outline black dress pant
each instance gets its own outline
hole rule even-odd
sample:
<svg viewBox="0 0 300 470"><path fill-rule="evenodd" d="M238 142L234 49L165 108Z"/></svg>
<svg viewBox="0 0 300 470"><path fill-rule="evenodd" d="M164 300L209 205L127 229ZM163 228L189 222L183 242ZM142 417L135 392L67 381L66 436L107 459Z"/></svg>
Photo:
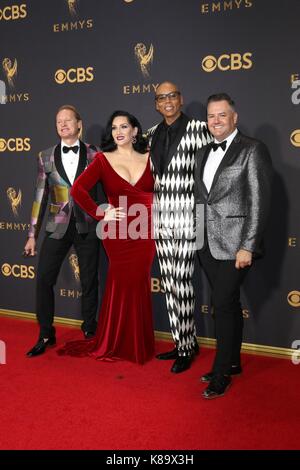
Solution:
<svg viewBox="0 0 300 470"><path fill-rule="evenodd" d="M206 244L204 250L197 252L200 261L209 281L212 292L212 304L214 309L215 329L217 348L212 371L217 374L230 374L231 365L240 365L240 355L243 333L243 318L240 300L240 288L250 267L239 269L235 269L235 260L218 260L212 257L208 244Z"/></svg>
<svg viewBox="0 0 300 470"><path fill-rule="evenodd" d="M82 293L81 300L81 312L83 320L81 327L83 331L88 331L95 332L97 323L96 320L98 305L98 268L99 240L94 233L80 234L76 231L75 221L71 220L67 231L62 239L54 239L49 237L50 233L47 233L43 241L40 252L37 271L36 300L36 311L37 317L40 327L40 338L46 338L55 336L55 329L53 326L55 304L54 299L54 289L60 269L67 254L72 245L73 245L77 254L80 272L80 277Z"/></svg>

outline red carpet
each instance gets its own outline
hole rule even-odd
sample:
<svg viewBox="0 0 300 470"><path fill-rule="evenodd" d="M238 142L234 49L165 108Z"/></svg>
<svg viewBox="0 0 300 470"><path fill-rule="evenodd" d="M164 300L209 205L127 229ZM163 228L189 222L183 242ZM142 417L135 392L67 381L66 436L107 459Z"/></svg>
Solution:
<svg viewBox="0 0 300 470"><path fill-rule="evenodd" d="M300 383L300 366L295 366L288 360L248 355L243 356L243 374L233 379L232 387L224 397L209 401L202 399L200 395L205 386L199 382L199 375L208 371L214 354L213 350L203 348L188 372L176 375L169 372L172 362L153 360L144 367L124 362L104 363L88 358L59 357L53 348L41 356L30 359L25 357L25 352L34 345L37 335L37 325L32 321L0 317L0 339L6 343L8 363L0 365L1 382L0 393L1 412L0 449L16 450L21 449L109 449L113 450L170 449L299 449ZM57 327L58 346L67 340L81 338L81 332L76 328ZM169 350L170 344L161 342L156 345L157 351Z"/></svg>

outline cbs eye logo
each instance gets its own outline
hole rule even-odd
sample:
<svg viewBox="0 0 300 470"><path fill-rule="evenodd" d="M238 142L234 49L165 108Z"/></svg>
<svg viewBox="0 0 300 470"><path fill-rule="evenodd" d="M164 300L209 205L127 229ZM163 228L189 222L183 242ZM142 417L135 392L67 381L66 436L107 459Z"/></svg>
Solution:
<svg viewBox="0 0 300 470"><path fill-rule="evenodd" d="M1 273L2 271L3 276L8 277L12 276L16 278L29 279L34 279L35 275L34 268L34 266L20 265L16 265L18 264L11 265L7 263L4 263L1 268Z"/></svg>
<svg viewBox="0 0 300 470"><path fill-rule="evenodd" d="M233 71L243 69L249 69L252 67L253 63L251 59L253 53L247 52L243 54L238 53L224 54L217 58L215 56L211 55L206 56L202 61L202 69L206 72L212 72L217 69L221 71L226 71L231 70Z"/></svg>
<svg viewBox="0 0 300 470"><path fill-rule="evenodd" d="M290 137L290 140L293 146L298 147L300 147L300 129L297 129L293 131Z"/></svg>
<svg viewBox="0 0 300 470"><path fill-rule="evenodd" d="M72 84L74 83L78 83L89 82L93 81L94 77L93 71L93 67L79 67L77 68L71 68L67 70L61 69L57 70L55 73L55 79L56 83L61 84L59 85L66 83L64 82L68 82Z"/></svg>
<svg viewBox="0 0 300 470"><path fill-rule="evenodd" d="M293 307L300 307L300 292L298 291L292 291L288 293L287 299L288 303Z"/></svg>
<svg viewBox="0 0 300 470"><path fill-rule="evenodd" d="M30 151L31 147L30 142L30 138L26 137L27 138L19 138L21 137L5 139L0 137L0 152L8 151L13 152L15 152Z"/></svg>

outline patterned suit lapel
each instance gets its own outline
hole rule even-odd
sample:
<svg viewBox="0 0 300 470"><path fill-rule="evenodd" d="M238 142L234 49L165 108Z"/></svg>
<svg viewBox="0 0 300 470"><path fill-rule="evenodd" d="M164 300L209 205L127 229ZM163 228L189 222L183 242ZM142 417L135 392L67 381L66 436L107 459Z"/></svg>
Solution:
<svg viewBox="0 0 300 470"><path fill-rule="evenodd" d="M231 144L225 154L215 174L212 184L211 188L210 193L212 193L215 186L221 173L225 168L230 166L240 151L240 134L238 133L233 140Z"/></svg>
<svg viewBox="0 0 300 470"><path fill-rule="evenodd" d="M65 180L69 186L72 186L65 171L64 167L62 163L61 152L61 144L59 144L55 147L54 154L54 158L55 166L57 171L61 177L61 178Z"/></svg>

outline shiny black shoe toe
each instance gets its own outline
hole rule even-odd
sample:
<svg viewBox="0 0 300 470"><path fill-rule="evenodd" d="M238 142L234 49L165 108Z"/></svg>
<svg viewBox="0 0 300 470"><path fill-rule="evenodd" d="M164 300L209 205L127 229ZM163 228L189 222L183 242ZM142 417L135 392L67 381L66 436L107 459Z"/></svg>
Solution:
<svg viewBox="0 0 300 470"><path fill-rule="evenodd" d="M206 399L212 399L220 397L224 395L228 389L231 383L231 378L230 376L220 375L214 375L213 379L211 381L208 386L202 393L202 397Z"/></svg>
<svg viewBox="0 0 300 470"><path fill-rule="evenodd" d="M201 382L202 382L206 383L211 381L213 379L214 375L214 374L212 371L205 374L200 378ZM236 375L240 375L242 373L242 369L240 365L236 366L231 366L231 370L230 375L232 376Z"/></svg>
<svg viewBox="0 0 300 470"><path fill-rule="evenodd" d="M39 340L33 348L26 353L26 356L29 357L34 357L42 354L45 353L45 352L48 346L49 347L54 346L56 343L56 338L55 337L51 338L48 338L45 342L43 338Z"/></svg>
<svg viewBox="0 0 300 470"><path fill-rule="evenodd" d="M213 379L214 375L214 373L213 372L209 372L201 376L200 381L204 383L208 383L209 382Z"/></svg>
<svg viewBox="0 0 300 470"><path fill-rule="evenodd" d="M156 358L160 360L175 360L179 357L178 354L178 350L176 347L170 351L164 353L160 353L156 355ZM199 354L199 347L198 343L195 343L193 347L193 354L191 355L195 355Z"/></svg>
<svg viewBox="0 0 300 470"><path fill-rule="evenodd" d="M178 358L178 352L177 348L175 348L172 350L164 353L160 353L156 355L156 358L160 360L173 360Z"/></svg>
<svg viewBox="0 0 300 470"><path fill-rule="evenodd" d="M193 356L178 356L173 365L171 369L171 372L176 373L180 373L190 368L193 358Z"/></svg>
<svg viewBox="0 0 300 470"><path fill-rule="evenodd" d="M86 339L90 339L94 337L95 336L95 332L89 331L84 331L83 334L84 334L84 338Z"/></svg>

